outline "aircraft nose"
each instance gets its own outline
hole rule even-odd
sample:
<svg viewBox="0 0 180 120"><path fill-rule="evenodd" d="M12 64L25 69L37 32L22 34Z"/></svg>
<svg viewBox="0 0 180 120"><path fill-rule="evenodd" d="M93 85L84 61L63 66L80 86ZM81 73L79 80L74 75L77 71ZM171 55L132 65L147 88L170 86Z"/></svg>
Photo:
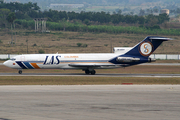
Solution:
<svg viewBox="0 0 180 120"><path fill-rule="evenodd" d="M6 61L2 64L6 66L9 67L10 67L9 60Z"/></svg>

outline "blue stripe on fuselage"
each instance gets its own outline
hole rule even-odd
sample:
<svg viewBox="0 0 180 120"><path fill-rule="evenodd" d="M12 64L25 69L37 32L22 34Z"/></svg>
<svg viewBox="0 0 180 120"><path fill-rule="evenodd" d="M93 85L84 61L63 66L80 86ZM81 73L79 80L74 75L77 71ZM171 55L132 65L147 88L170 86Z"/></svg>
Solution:
<svg viewBox="0 0 180 120"><path fill-rule="evenodd" d="M17 64L23 69L28 69L21 63L23 62L16 61Z"/></svg>
<svg viewBox="0 0 180 120"><path fill-rule="evenodd" d="M35 69L28 63L30 62L22 62L30 69Z"/></svg>

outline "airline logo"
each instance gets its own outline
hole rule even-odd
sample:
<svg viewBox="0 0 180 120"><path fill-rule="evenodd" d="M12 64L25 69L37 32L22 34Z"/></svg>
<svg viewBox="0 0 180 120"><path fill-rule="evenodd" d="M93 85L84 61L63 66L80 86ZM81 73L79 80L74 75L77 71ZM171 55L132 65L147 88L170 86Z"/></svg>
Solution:
<svg viewBox="0 0 180 120"><path fill-rule="evenodd" d="M58 56L46 56L45 60L43 64L44 65L51 65L56 64L57 66L60 62L60 60L61 56L57 55Z"/></svg>
<svg viewBox="0 0 180 120"><path fill-rule="evenodd" d="M152 43L148 42L144 42L140 44L140 51L141 55L145 56L149 56L153 51L153 47Z"/></svg>

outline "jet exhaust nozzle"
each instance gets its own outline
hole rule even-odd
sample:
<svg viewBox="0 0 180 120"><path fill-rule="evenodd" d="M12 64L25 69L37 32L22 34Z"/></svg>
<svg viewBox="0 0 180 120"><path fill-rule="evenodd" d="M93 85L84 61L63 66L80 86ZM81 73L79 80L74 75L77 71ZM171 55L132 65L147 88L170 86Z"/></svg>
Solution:
<svg viewBox="0 0 180 120"><path fill-rule="evenodd" d="M149 56L148 61L149 62L155 62L157 60L153 58L151 58Z"/></svg>

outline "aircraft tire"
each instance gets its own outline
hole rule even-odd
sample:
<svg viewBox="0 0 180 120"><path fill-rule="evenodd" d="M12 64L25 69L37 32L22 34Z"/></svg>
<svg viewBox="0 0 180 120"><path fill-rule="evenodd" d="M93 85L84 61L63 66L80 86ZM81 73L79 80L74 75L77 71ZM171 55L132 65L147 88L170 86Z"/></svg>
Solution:
<svg viewBox="0 0 180 120"><path fill-rule="evenodd" d="M89 70L85 70L85 74L89 74L91 72Z"/></svg>
<svg viewBox="0 0 180 120"><path fill-rule="evenodd" d="M93 69L91 72L91 75L95 75L96 73L95 69L94 71Z"/></svg>
<svg viewBox="0 0 180 120"><path fill-rule="evenodd" d="M22 74L22 70L19 70L18 73L21 74Z"/></svg>

